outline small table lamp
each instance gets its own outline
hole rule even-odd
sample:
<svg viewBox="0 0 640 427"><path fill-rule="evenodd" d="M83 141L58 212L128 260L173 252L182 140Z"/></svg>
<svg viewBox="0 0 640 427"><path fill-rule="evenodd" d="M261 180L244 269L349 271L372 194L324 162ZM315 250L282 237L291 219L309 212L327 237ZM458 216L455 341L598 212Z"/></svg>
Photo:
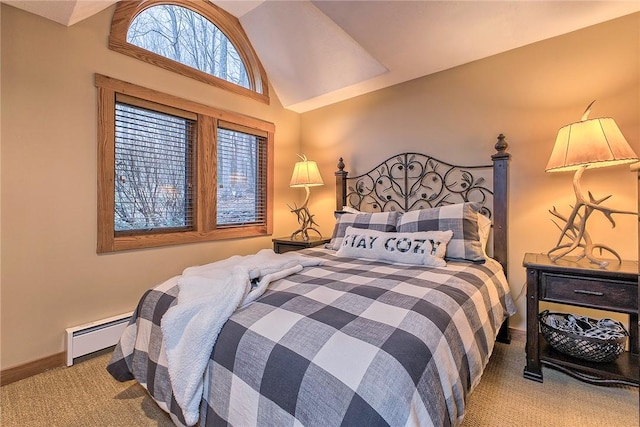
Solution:
<svg viewBox="0 0 640 427"><path fill-rule="evenodd" d="M316 186L320 186L324 184L316 162L307 160L305 155L298 155L303 160L296 163L294 169L290 183L290 187L304 187L306 192L304 204L300 207L290 208L292 212L296 213L298 222L301 227L290 236L293 238L300 235L304 241L309 240L309 231L313 231L321 237L321 233L313 226L318 226L314 220L307 207L310 195L310 191L309 187Z"/></svg>
<svg viewBox="0 0 640 427"><path fill-rule="evenodd" d="M556 246L547 252L550 259L554 261L568 254L578 248L582 248L582 252L578 255L578 259L585 257L602 268L606 267L609 263L594 257L593 252L597 247L602 255L603 250L613 255L620 261L620 256L611 248L602 244L594 244L586 230L586 222L593 211L601 211L615 228L615 223L612 217L612 213L625 214L638 214L634 212L616 210L600 205L611 196L595 199L589 191L588 198L583 194L580 183L580 178L586 169L612 166L632 163L638 161L638 157L628 143L612 118L604 118L588 119L593 101L587 108L580 122L573 123L563 127L559 130L552 153L546 168L546 172L575 171L573 185L576 201L572 211L568 217L563 216L554 207L549 213L566 223L562 227L553 221L562 231Z"/></svg>

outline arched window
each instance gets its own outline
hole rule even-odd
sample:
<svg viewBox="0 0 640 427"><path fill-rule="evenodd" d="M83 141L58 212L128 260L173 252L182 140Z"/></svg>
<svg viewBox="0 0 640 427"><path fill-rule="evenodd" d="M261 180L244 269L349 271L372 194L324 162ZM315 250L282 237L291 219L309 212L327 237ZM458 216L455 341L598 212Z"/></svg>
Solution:
<svg viewBox="0 0 640 427"><path fill-rule="evenodd" d="M131 1L119 2L113 17L109 45L111 49L151 63L192 78L269 103L267 77L238 20L223 10L206 1L173 0L169 3L165 0L144 0L139 2Z"/></svg>
<svg viewBox="0 0 640 427"><path fill-rule="evenodd" d="M185 7L165 4L149 7L137 15L130 24L127 34L127 42L170 59L246 88L250 88L246 68L237 50L221 30L203 16Z"/></svg>

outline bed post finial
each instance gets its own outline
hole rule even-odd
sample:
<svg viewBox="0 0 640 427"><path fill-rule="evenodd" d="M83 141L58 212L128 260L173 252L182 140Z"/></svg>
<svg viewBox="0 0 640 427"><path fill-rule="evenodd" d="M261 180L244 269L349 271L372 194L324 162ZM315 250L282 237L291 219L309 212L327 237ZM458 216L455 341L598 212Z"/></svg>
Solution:
<svg viewBox="0 0 640 427"><path fill-rule="evenodd" d="M345 164L342 157L340 157L337 166L339 170L335 172L336 182L336 211L342 211L344 206L346 205L346 180L348 172L344 171Z"/></svg>
<svg viewBox="0 0 640 427"><path fill-rule="evenodd" d="M496 155L500 155L505 154L508 147L508 144L504 135L502 133L498 135L497 139L498 139L495 145L495 148L497 152Z"/></svg>

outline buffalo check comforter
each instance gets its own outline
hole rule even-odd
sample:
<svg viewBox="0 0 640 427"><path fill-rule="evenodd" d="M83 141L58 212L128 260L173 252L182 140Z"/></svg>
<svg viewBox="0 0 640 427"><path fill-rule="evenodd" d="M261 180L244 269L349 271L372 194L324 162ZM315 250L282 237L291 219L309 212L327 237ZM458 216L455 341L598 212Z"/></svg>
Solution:
<svg viewBox="0 0 640 427"><path fill-rule="evenodd" d="M397 265L337 256L335 251L315 248L300 252L324 258L324 265L304 268L301 272L273 282L261 298L231 315L220 332L205 373L203 398L200 407L200 426L232 425L237 426L339 426L413 425L456 426L463 420L466 397L478 382L491 354L499 326L516 310L500 264L490 259L484 264L450 262L443 268ZM144 293L129 325L121 337L107 369L119 381L136 379L171 417L176 425L185 425L185 418L172 393L160 323L163 315L175 302L179 290L174 278Z"/></svg>

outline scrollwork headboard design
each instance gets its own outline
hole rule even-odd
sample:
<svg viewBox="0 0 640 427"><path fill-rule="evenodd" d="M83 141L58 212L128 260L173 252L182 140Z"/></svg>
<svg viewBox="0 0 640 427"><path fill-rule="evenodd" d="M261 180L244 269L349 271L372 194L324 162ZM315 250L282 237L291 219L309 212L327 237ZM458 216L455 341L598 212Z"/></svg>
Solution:
<svg viewBox="0 0 640 427"><path fill-rule="evenodd" d="M484 177L477 174L485 170L491 170L493 166L487 165L464 167L449 164L427 155L409 152L396 155L386 160L367 173L347 179L346 205L365 212L388 211L397 211L404 212L435 207L462 202L476 201L483 205L483 214L491 217L492 200L493 194Z"/></svg>

